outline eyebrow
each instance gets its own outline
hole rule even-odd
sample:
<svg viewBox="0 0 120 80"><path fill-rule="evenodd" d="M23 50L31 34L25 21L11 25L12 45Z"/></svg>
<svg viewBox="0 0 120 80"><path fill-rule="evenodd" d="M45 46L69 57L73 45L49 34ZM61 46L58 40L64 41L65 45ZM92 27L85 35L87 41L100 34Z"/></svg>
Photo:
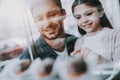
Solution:
<svg viewBox="0 0 120 80"><path fill-rule="evenodd" d="M95 10L89 10L84 13L85 14L89 12L93 12Z"/></svg>
<svg viewBox="0 0 120 80"><path fill-rule="evenodd" d="M53 10L46 12L48 13L53 12L57 12L61 10L61 9L57 10Z"/></svg>
<svg viewBox="0 0 120 80"><path fill-rule="evenodd" d="M87 10L84 12L84 14L90 11L93 11L98 10L96 9L91 8ZM75 13L72 14L75 16L81 15L79 13L79 11ZM94 10L92 10L92 9L93 9Z"/></svg>
<svg viewBox="0 0 120 80"><path fill-rule="evenodd" d="M47 14L53 12L57 12L61 10L61 9L57 10L52 10L47 12ZM36 17L36 18L41 16L43 15L39 15L37 16Z"/></svg>

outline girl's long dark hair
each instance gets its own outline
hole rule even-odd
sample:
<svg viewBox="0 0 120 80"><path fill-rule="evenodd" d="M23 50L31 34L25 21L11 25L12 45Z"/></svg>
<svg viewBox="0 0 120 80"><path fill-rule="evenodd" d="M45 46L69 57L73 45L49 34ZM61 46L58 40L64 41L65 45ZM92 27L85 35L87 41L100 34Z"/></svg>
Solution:
<svg viewBox="0 0 120 80"><path fill-rule="evenodd" d="M74 1L72 5L72 13L74 13L74 9L77 5L84 4L94 7L96 7L98 10L99 11L103 9L102 5L99 0L74 0ZM102 17L100 19L101 25L102 27L106 27L113 28L105 13L104 13ZM85 31L79 27L78 26L78 31L81 32L79 33L83 35L86 34L86 31Z"/></svg>

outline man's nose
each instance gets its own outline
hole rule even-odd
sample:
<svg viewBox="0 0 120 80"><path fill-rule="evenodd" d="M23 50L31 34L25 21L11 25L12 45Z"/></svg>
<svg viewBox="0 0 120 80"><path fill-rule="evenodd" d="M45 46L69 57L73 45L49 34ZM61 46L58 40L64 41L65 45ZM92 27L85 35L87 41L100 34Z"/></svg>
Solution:
<svg viewBox="0 0 120 80"><path fill-rule="evenodd" d="M50 20L44 20L44 25L47 29L48 26L49 28L52 23L52 21Z"/></svg>

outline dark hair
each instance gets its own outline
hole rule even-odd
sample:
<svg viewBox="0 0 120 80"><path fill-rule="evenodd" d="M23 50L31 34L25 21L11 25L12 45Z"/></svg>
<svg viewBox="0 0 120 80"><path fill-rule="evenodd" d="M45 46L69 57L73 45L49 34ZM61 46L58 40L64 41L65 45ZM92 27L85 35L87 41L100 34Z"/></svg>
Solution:
<svg viewBox="0 0 120 80"><path fill-rule="evenodd" d="M53 0L56 4L58 7L62 9L62 7L61 0Z"/></svg>
<svg viewBox="0 0 120 80"><path fill-rule="evenodd" d="M72 13L74 13L74 9L77 5L84 4L94 7L96 7L98 10L99 11L103 9L102 5L99 0L74 0L73 4L72 5ZM105 13L104 13L102 17L100 18L101 24L102 27L106 27L113 28L107 17ZM78 26L78 31L81 32L79 33L83 35L86 34L86 31L85 31L79 27Z"/></svg>

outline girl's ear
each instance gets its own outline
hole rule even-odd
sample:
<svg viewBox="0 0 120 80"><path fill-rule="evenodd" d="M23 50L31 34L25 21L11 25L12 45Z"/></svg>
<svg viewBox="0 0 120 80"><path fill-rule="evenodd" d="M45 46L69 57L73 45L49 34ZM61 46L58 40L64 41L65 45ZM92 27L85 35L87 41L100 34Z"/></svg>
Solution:
<svg viewBox="0 0 120 80"><path fill-rule="evenodd" d="M63 21L66 17L66 13L65 9L63 9L61 10L62 16Z"/></svg>
<svg viewBox="0 0 120 80"><path fill-rule="evenodd" d="M105 10L101 9L98 14L99 17L102 18L104 13L104 11Z"/></svg>

